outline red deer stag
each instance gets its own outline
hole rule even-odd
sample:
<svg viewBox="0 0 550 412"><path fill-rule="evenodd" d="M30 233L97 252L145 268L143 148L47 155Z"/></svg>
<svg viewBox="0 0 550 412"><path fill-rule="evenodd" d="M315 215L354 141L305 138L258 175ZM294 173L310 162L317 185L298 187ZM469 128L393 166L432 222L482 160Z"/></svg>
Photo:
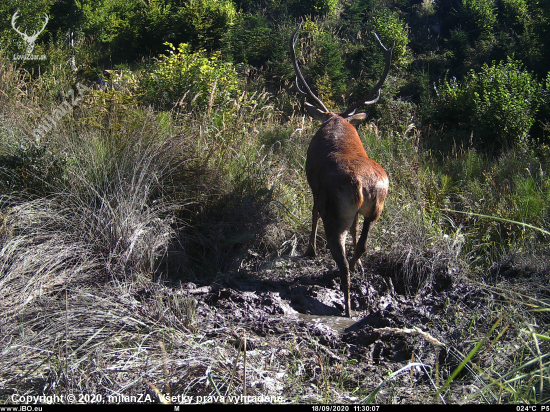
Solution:
<svg viewBox="0 0 550 412"><path fill-rule="evenodd" d="M354 126L361 124L367 117L367 113L354 113L359 106L377 103L380 95L380 89L386 79L390 66L392 50L385 47L377 35L376 36L385 58L385 68L381 78L371 91L363 98L341 113L330 112L319 98L312 92L299 68L294 48L301 23L292 34L290 40L291 56L296 75L296 86L300 93L311 98L315 104L305 103L306 109L310 116L323 123L312 139L307 152L306 167L307 179L313 194L314 202L312 213L312 228L306 256L315 256L317 227L320 216L323 220L328 246L340 272L341 286L345 299L345 316L350 317L350 271L354 271L359 260L365 252L368 233L381 214L389 184L387 175L380 165L368 157ZM348 265L345 249L345 241L350 227L355 251ZM358 242L357 240L358 214L364 215L364 226ZM302 91L300 83L306 91Z"/></svg>

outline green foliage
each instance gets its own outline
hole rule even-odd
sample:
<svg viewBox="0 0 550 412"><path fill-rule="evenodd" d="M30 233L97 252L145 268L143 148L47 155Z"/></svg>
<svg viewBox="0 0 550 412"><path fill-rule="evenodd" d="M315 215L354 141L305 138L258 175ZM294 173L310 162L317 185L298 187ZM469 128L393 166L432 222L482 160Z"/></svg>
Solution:
<svg viewBox="0 0 550 412"><path fill-rule="evenodd" d="M188 110L199 113L206 111L210 112L215 107L229 104L231 97L239 92L236 72L232 65L221 60L221 55L218 51L208 57L205 51L191 52L189 44L180 44L176 49L171 43L165 43L169 47L167 55L161 55L150 72L145 74L141 82L145 101L164 108L171 107L176 104L183 106Z"/></svg>
<svg viewBox="0 0 550 412"><path fill-rule="evenodd" d="M295 18L313 17L317 16L334 15L336 12L339 4L338 0L263 0L259 1L255 0L234 0L237 7L245 13L254 14L261 12L279 21L281 16L289 15Z"/></svg>
<svg viewBox="0 0 550 412"><path fill-rule="evenodd" d="M139 0L102 0L95 2L83 0L77 2L83 33L90 38L102 45L101 58L105 59L115 57L117 63L141 56L160 53L164 42L187 42L195 49L205 49L212 50L219 49L225 36L230 32L236 16L236 10L231 0L191 0L184 2L154 0L146 2Z"/></svg>
<svg viewBox="0 0 550 412"><path fill-rule="evenodd" d="M335 13L338 6L338 0L291 0L286 3L291 15L295 17L316 16L332 15Z"/></svg>
<svg viewBox="0 0 550 412"><path fill-rule="evenodd" d="M236 10L232 0L189 0L178 10L177 19L180 23L182 33L185 37L187 42L191 43L195 48L211 50L219 49L222 39L230 32L236 17Z"/></svg>
<svg viewBox="0 0 550 412"><path fill-rule="evenodd" d="M441 120L462 128L474 130L474 136L489 147L515 145L525 142L534 123L537 112L541 103L541 86L529 72L525 72L520 62L508 58L508 62L485 64L479 73L471 71L460 84L455 78L441 82L438 87L438 103Z"/></svg>
<svg viewBox="0 0 550 412"><path fill-rule="evenodd" d="M129 29L129 17L139 2L138 1L104 0L93 3L85 0L76 3L83 14L84 18L83 29L87 32L95 34L100 42L105 43L113 42L118 37Z"/></svg>
<svg viewBox="0 0 550 412"><path fill-rule="evenodd" d="M452 29L449 37L446 41L449 47L453 51L448 51L445 56L449 61L450 63L458 65L460 68L460 64L466 60L471 52L471 49L467 32L461 29Z"/></svg>
<svg viewBox="0 0 550 412"><path fill-rule="evenodd" d="M534 0L445 0L436 2L441 30L441 39L446 44L443 54L449 61L447 67L453 69L453 75L462 76L471 69L478 70L484 62L506 60L507 56L511 56L521 61L540 78L546 75L550 57L544 51L550 44L550 14L548 10L548 3ZM440 42L435 42L429 45L431 49L442 46ZM455 35L461 33L460 39Z"/></svg>
<svg viewBox="0 0 550 412"><path fill-rule="evenodd" d="M481 34L488 35L490 34L497 23L496 5L494 0L462 0L462 4L467 16L475 25L477 29Z"/></svg>
<svg viewBox="0 0 550 412"><path fill-rule="evenodd" d="M87 0L77 1L77 6L82 17L82 28L84 35L93 36L94 40L103 45L104 53L115 52L127 58L132 56L132 52L137 45L136 41L139 41L139 33L140 25L136 24L135 19L143 3L138 0L124 1L126 0L102 0L95 2Z"/></svg>
<svg viewBox="0 0 550 412"><path fill-rule="evenodd" d="M411 50L409 46L409 28L399 11L373 0L362 0L346 5L342 14L347 24L342 29L342 58L345 62L347 80L345 80L346 88L344 94L347 100L346 105L355 101L360 95L364 95L379 80L384 68L384 58L374 34L376 32L387 48L394 48L389 76L383 87L382 98L378 104L368 108L373 118L381 119L378 125L386 130L397 123L399 128L412 118L411 106L409 102L400 101L395 98L399 93L404 84L402 74L409 69L412 58Z"/></svg>
<svg viewBox="0 0 550 412"><path fill-rule="evenodd" d="M505 145L519 143L525 140L534 121L536 113L540 104L540 86L530 73L524 71L520 62L509 59L507 63L502 62L497 65L484 65L481 72L478 76L472 73L472 82L476 84L474 95L474 105L476 109L476 121L481 126L481 130L489 139L492 135L496 140Z"/></svg>
<svg viewBox="0 0 550 412"><path fill-rule="evenodd" d="M343 29L348 38L359 38L365 49L357 52L353 57L359 57L361 64L356 70L360 72L366 69L368 73L372 73L372 65L378 65L370 60L378 60L372 58L373 53L378 53L378 45L372 33L378 33L381 39L387 47L395 46L393 51L392 64L394 67L407 66L411 63L411 52L408 47L409 43L409 28L407 23L403 19L398 12L388 7L381 7L375 0L364 0L353 2L345 7L343 13L344 19L350 22Z"/></svg>
<svg viewBox="0 0 550 412"><path fill-rule="evenodd" d="M503 14L505 21L509 24L516 30L523 30L530 22L529 9L527 0L501 0L504 10Z"/></svg>
<svg viewBox="0 0 550 412"><path fill-rule="evenodd" d="M392 63L397 66L406 66L411 63L411 55L410 51L407 47L409 42L408 35L409 28L396 13L386 9L382 11L377 15L373 17L369 29L377 33L380 37L387 47L394 47Z"/></svg>
<svg viewBox="0 0 550 412"><path fill-rule="evenodd" d="M308 22L303 29L305 33L309 32L311 34L309 55L307 59L308 72L311 83L317 90L320 98L329 106L334 108L334 100L340 100L340 96L346 92L344 58L342 51L342 46L337 37L331 32L318 27L312 22Z"/></svg>
<svg viewBox="0 0 550 412"><path fill-rule="evenodd" d="M234 60L257 67L260 67L267 62L272 55L273 51L274 31L266 16L261 14L256 15L243 15L238 17L235 24L235 30L231 31L230 36L228 40L230 52Z"/></svg>

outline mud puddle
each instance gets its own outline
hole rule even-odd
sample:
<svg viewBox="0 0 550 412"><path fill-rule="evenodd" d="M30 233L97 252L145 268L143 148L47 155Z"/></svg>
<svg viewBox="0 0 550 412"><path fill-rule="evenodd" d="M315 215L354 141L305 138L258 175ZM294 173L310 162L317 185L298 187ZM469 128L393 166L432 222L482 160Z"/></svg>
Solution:
<svg viewBox="0 0 550 412"><path fill-rule="evenodd" d="M313 324L320 324L324 325L333 329L337 332L341 334L347 329L358 323L358 321L351 318L342 317L334 316L324 316L304 314L298 313L297 319Z"/></svg>
<svg viewBox="0 0 550 412"><path fill-rule="evenodd" d="M400 398L417 403L434 390L428 375L439 370L439 379L444 380L461 359L449 354L443 342L452 344L467 353L469 347L458 331L466 319L449 306L471 308L486 306L487 294L474 286L458 281L460 275L447 272L435 273L428 283L415 289L413 294L406 294L399 276L388 272L378 262L364 263L364 275L353 275L351 279L351 296L352 318L343 317L344 300L334 263L328 255L317 259L293 258L281 259L274 263L247 267L216 282L199 287L191 283L182 286L179 293L197 299L196 316L199 328L208 330L207 337L218 341L223 339L236 348L246 334L247 349L256 350L264 357L290 356L288 365L299 365L300 381L305 385L317 385L320 360L327 362L334 377L343 374L341 379L353 386L368 377L369 385L376 387L384 378L389 370L396 370L413 361L421 361L425 366L422 372L415 373L415 391L404 391ZM309 373L300 369L306 363L312 369ZM409 374L405 386L410 385L413 374ZM305 378L312 372L311 381Z"/></svg>

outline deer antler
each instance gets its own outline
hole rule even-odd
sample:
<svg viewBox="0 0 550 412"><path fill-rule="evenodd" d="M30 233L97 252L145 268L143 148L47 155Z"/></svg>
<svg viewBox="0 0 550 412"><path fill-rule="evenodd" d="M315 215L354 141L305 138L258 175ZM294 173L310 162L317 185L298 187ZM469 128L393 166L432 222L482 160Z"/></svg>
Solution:
<svg viewBox="0 0 550 412"><path fill-rule="evenodd" d="M386 48L379 37L377 33L374 34L380 46L383 51L385 59L385 66L384 71L380 79L376 85L369 91L365 97L351 105L351 106L342 113L340 115L345 118L352 113L358 108L362 105L366 105L373 104L377 102L380 96L380 90L388 74L390 67L393 49L393 47L390 49Z"/></svg>
<svg viewBox="0 0 550 412"><path fill-rule="evenodd" d="M301 21L298 26L294 31L291 36L290 40L291 58L296 74L296 86L298 90L302 95L309 96L316 102L318 106L328 113L329 111L321 100L312 92L303 75L300 70L296 57L295 49L295 45L297 37L297 33L301 27L302 23ZM302 91L299 84L299 80L301 81L305 88L307 92Z"/></svg>

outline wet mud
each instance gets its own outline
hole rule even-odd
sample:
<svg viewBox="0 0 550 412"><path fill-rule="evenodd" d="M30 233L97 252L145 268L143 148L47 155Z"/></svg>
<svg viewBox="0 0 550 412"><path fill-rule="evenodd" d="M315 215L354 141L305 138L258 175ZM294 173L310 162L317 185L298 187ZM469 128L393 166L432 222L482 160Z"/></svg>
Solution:
<svg viewBox="0 0 550 412"><path fill-rule="evenodd" d="M177 289L184 295L196 300L195 316L197 327L209 330L210 338L219 339L223 336L237 348L243 349L244 336L246 336L246 350L276 349L278 354L284 354L290 344L308 348L302 355L311 357L311 365L318 364L321 358L337 375L344 368L346 373L343 387L360 384L367 394L386 379L390 371L395 371L411 362L420 362L425 365L396 378L394 383L377 395L376 401L383 403L410 402L414 403L441 402L441 398L434 395L436 385L441 385L462 359L455 351L457 347L467 353L470 344L460 331L470 320L463 309L475 311L477 307L482 307L489 297L487 292L463 281L465 277L453 268L446 268L419 285L403 277L399 270L372 256L364 264L364 269L352 275L351 284L352 318L344 318L344 297L341 291L336 266L329 255L325 254L314 259L302 257L281 257L271 261L251 264L210 284L182 283ZM449 395L448 402L458 402L468 400L470 388L467 378ZM335 402L357 402L362 400L344 391L330 399ZM308 391L306 385L295 391L302 396ZM300 386L309 381L301 380Z"/></svg>

